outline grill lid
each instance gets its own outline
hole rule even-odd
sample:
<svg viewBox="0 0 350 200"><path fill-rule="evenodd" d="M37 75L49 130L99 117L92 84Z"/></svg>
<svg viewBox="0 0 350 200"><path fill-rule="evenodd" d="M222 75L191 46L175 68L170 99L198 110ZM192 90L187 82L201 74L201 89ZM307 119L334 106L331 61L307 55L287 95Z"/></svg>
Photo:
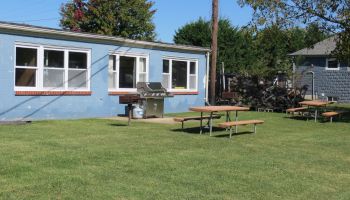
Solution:
<svg viewBox="0 0 350 200"><path fill-rule="evenodd" d="M139 94L141 98L152 97L172 97L172 95L164 88L160 82L138 82L137 85L137 91Z"/></svg>

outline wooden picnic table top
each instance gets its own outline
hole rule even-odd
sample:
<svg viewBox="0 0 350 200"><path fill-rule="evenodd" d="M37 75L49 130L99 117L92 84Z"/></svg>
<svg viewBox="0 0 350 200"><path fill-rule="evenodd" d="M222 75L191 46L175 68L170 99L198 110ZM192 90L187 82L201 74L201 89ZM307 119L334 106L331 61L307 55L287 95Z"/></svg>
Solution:
<svg viewBox="0 0 350 200"><path fill-rule="evenodd" d="M313 100L311 101L305 101L299 102L299 104L309 106L313 106L318 107L325 106L332 103L333 102L327 101L321 101L317 100Z"/></svg>
<svg viewBox="0 0 350 200"><path fill-rule="evenodd" d="M247 111L250 109L247 107L231 106L202 106L198 107L191 107L189 110L197 112L212 112L229 111Z"/></svg>

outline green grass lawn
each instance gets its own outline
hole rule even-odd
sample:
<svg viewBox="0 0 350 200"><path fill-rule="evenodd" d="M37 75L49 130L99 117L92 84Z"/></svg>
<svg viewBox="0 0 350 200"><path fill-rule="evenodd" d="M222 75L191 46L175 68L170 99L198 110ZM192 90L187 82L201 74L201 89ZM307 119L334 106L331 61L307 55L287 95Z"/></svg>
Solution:
<svg viewBox="0 0 350 200"><path fill-rule="evenodd" d="M230 140L224 130L216 130L214 138L207 135L198 135L198 122L187 123L185 133L178 130L181 124L175 125L150 124L135 122L129 127L123 122L98 119L62 121L43 121L25 125L8 125L0 126L0 199L269 199L350 199L350 122L323 123L285 118L285 114L247 112L240 114L240 119L264 119L266 124L257 127L257 135L249 134L236 135ZM252 130L251 126L239 127L239 131L245 133Z"/></svg>

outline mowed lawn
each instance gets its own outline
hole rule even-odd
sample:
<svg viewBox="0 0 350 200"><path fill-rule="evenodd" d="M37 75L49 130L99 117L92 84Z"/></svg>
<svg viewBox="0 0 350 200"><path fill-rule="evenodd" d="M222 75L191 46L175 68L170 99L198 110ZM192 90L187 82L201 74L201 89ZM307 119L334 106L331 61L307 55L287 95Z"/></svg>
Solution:
<svg viewBox="0 0 350 200"><path fill-rule="evenodd" d="M282 113L266 113L246 112L240 114L240 119L264 119L266 124L259 126L255 135L246 132L252 130L252 126L240 127L239 131L244 133L229 139L225 130L215 130L215 136L199 135L198 128L189 128L198 126L198 122L187 123L185 133L179 130L180 124L174 125L154 124L135 122L129 127L123 122L102 119L34 122L27 125L0 125L0 199L269 199L350 199L350 122L323 123L287 118Z"/></svg>

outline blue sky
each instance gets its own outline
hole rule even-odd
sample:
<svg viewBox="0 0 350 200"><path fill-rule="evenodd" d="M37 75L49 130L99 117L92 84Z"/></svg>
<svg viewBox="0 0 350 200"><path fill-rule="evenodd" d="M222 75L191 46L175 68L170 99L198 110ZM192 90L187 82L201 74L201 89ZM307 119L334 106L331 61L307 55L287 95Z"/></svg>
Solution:
<svg viewBox="0 0 350 200"><path fill-rule="evenodd" d="M172 42L173 36L177 29L189 22L194 21L200 17L207 19L210 19L211 15L211 0L152 0L156 3L154 7L157 11L153 20L156 26L157 39L166 42ZM69 1L67 0L25 0L27 1L19 0L7 0L2 2L2 6L0 8L0 21L6 21L30 24L55 28L59 28L59 21L60 17L59 13L59 9L62 4ZM252 10L246 7L242 8L238 5L236 0L219 0L220 4L219 16L230 19L233 25L238 26L246 25L250 21Z"/></svg>

